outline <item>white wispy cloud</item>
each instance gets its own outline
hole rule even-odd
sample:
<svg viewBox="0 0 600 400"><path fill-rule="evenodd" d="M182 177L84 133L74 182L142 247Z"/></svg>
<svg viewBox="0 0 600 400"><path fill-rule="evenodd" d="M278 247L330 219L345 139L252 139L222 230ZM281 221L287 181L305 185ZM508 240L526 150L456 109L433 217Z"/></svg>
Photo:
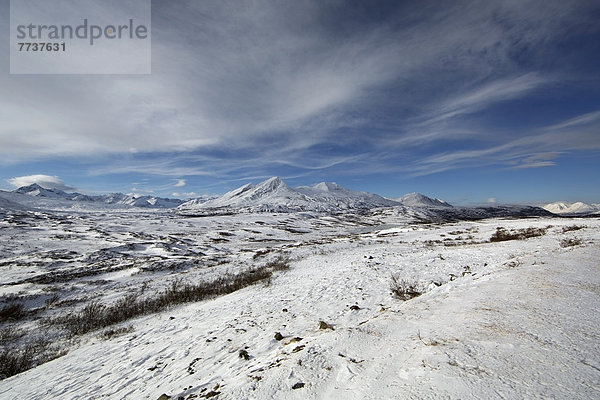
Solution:
<svg viewBox="0 0 600 400"><path fill-rule="evenodd" d="M186 199L191 198L196 198L200 196L198 193L194 192L175 192L171 193L171 195L176 198Z"/></svg>
<svg viewBox="0 0 600 400"><path fill-rule="evenodd" d="M142 173L176 178L175 188L185 186L185 176L205 176L221 179L236 179L240 176L261 176L273 165L299 169L298 174L335 168L351 171L396 170L419 175L478 165L497 165L520 168L549 166L554 160L509 163L537 153L577 149L597 142L595 131L600 114L592 112L542 129L509 132L464 118L506 101L517 100L554 85L563 78L560 73L539 73L540 65L522 65L517 54L528 51L532 60L543 54L549 42L586 27L572 22L580 20L592 3L536 0L484 2L423 2L423 12L416 12L412 5L398 5L393 14L375 24L353 22L354 15L344 15L346 4L334 2L283 2L189 1L183 0L176 3L153 2L153 73L149 76L89 76L17 77L0 74L0 143L0 163L12 163L60 157L92 157L99 160L91 165L89 174ZM455 146L441 153L423 147L460 140L475 139L478 145L465 150ZM365 161L384 150L392 155L387 158ZM398 161L401 151L409 155ZM132 155L115 159L114 154ZM559 137L569 132L569 140ZM152 157L137 157L152 152Z"/></svg>
<svg viewBox="0 0 600 400"><path fill-rule="evenodd" d="M136 194L142 193L149 194L153 194L155 191L152 189L148 189L136 187L132 187L130 191Z"/></svg>
<svg viewBox="0 0 600 400"><path fill-rule="evenodd" d="M404 169L412 176L421 176L459 168L474 168L494 165L502 168L519 169L549 167L556 165L556 160L564 153L580 150L600 150L600 137L597 133L600 128L600 118L588 118L589 113L579 117L574 117L565 122L546 127L539 128L522 137L497 145L466 150L456 150L430 155L407 165ZM574 121L585 121L585 123L574 123ZM504 136L509 136L504 132Z"/></svg>
<svg viewBox="0 0 600 400"><path fill-rule="evenodd" d="M528 92L539 87L547 81L535 73L529 73L524 75L499 79L482 85L465 94L459 94L444 102L436 112L438 116L426 121L429 123L475 112L486 108L490 105L499 102L521 97Z"/></svg>

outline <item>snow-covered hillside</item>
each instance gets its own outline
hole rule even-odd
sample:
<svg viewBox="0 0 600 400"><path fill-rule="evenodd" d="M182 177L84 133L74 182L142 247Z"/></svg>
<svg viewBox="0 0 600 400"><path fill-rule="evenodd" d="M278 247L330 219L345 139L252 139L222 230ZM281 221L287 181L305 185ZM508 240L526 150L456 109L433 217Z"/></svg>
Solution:
<svg viewBox="0 0 600 400"><path fill-rule="evenodd" d="M418 193L409 193L398 199L398 201L404 205L414 207L453 207L448 203L439 199L433 199L422 194Z"/></svg>
<svg viewBox="0 0 600 400"><path fill-rule="evenodd" d="M600 204L588 204L581 202L570 203L562 202L555 202L543 206L544 209L553 213L558 214L572 215L581 214L595 214L600 213Z"/></svg>
<svg viewBox="0 0 600 400"><path fill-rule="evenodd" d="M26 212L9 214L0 224L5 240L1 241L0 286L3 304L23 304L22 320L2 320L3 347L48 337L63 345L68 354L0 382L0 398L15 399L232 399L394 399L597 398L600 366L600 300L597 261L600 256L600 220L593 218L584 219L550 218L501 219L424 225L419 219L427 210L406 207L415 212L414 219L406 218L407 213L364 215L247 214L193 218L164 213L158 217L148 213L80 214ZM290 269L276 273L269 279L222 296L177 306L59 342L57 321L92 304L113 304L124 299L158 296L168 288L199 282L265 263L287 253ZM420 295L405 302L392 294L393 277L412 286Z"/></svg>
<svg viewBox="0 0 600 400"><path fill-rule="evenodd" d="M278 177L273 177L257 185L247 184L214 199L204 202L189 201L179 206L178 210L183 213L221 213L244 212L285 212L302 211L325 212L333 213L350 210L366 210L381 207L391 207L399 204L396 202L371 193L352 191L335 184L323 182L312 186L301 186L297 188L291 188Z"/></svg>
<svg viewBox="0 0 600 400"><path fill-rule="evenodd" d="M20 204L10 200L0 197L0 211L8 212L10 211L23 210L27 210L28 208Z"/></svg>

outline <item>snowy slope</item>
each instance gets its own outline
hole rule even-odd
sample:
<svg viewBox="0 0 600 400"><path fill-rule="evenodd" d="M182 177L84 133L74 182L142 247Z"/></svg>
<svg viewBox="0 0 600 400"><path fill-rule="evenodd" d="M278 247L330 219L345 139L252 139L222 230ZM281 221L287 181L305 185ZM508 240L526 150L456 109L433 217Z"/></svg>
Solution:
<svg viewBox="0 0 600 400"><path fill-rule="evenodd" d="M581 202L570 203L562 202L557 202L551 203L542 207L546 210L556 214L592 214L600 212L600 204L592 204L592 205Z"/></svg>
<svg viewBox="0 0 600 400"><path fill-rule="evenodd" d="M422 194L418 193L409 193L398 199L398 201L404 205L414 207L453 207L448 203L439 199L433 199Z"/></svg>
<svg viewBox="0 0 600 400"><path fill-rule="evenodd" d="M292 188L287 185L278 177L273 177L257 185L248 184L227 193L220 197L201 203L190 201L181 205L178 209L182 213L205 212L212 212L216 210L223 212L282 212L303 211L326 212L338 212L348 210L362 210L380 207L387 207L399 204L371 193L351 191L333 183L321 183L311 186L303 186L296 188Z"/></svg>
<svg viewBox="0 0 600 400"><path fill-rule="evenodd" d="M269 284L252 286L222 297L173 308L168 311L130 321L133 331L104 341L95 334L84 336L79 346L63 357L0 382L0 398L53 399L249 399L516 399L525 398L598 399L600 342L596 339L600 333L597 259L600 255L600 223L594 219L585 220L586 228L565 232L565 227L581 224L581 220L529 219L467 222L435 226L405 225L344 237L322 244L309 244L293 248L291 269L274 277ZM497 243L485 242L499 225L511 230L535 227L549 230L543 237ZM403 303L389 294L390 274L417 282L424 295ZM580 237L580 245L561 247L560 240ZM333 329L319 329L319 320L327 322ZM240 349L248 352L248 360L239 356ZM456 244L449 246L442 243L448 239ZM188 223L201 223L197 217Z"/></svg>
<svg viewBox="0 0 600 400"><path fill-rule="evenodd" d="M8 212L9 211L15 211L28 210L29 208L13 201L0 197L0 211Z"/></svg>

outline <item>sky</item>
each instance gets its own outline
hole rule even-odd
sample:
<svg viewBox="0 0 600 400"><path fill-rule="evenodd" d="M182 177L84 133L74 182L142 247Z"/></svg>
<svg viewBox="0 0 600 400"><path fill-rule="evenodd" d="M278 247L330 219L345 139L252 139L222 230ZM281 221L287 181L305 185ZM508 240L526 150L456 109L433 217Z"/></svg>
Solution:
<svg viewBox="0 0 600 400"><path fill-rule="evenodd" d="M0 41L0 188L9 191L27 182L87 193L124 192L184 198L223 193L244 184L278 176L291 186L333 181L350 189L370 191L393 199L414 191L458 204L505 203L544 203L558 200L600 203L600 4L597 0L397 1L292 1L152 0L152 73L147 75L10 75L8 40ZM0 34L10 36L9 0L0 0Z"/></svg>

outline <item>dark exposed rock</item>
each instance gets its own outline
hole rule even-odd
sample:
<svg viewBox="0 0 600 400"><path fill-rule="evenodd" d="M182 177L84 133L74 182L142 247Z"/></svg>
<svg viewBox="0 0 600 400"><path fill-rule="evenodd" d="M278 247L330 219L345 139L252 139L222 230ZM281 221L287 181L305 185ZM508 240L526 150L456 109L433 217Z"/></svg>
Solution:
<svg viewBox="0 0 600 400"><path fill-rule="evenodd" d="M325 330L323 329L329 329L334 330L334 327L330 324L327 323L323 321L319 321L319 329Z"/></svg>
<svg viewBox="0 0 600 400"><path fill-rule="evenodd" d="M242 358L246 360L249 360L250 356L248 352L244 349L240 349L238 354L240 359L241 358Z"/></svg>
<svg viewBox="0 0 600 400"><path fill-rule="evenodd" d="M295 353L300 351L304 349L305 347L305 345L300 345L298 346L292 350L292 353Z"/></svg>

